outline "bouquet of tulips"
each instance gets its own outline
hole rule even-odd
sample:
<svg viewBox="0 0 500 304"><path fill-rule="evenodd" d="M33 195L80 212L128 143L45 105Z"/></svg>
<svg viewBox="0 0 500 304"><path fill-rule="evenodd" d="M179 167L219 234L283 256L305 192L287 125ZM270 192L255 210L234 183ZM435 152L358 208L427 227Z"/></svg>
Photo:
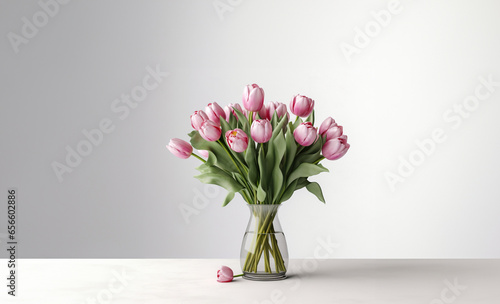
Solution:
<svg viewBox="0 0 500 304"><path fill-rule="evenodd" d="M238 104L229 104L224 109L215 102L208 104L205 111L196 111L191 116L191 124L194 129L189 135L191 144L181 139L172 139L167 147L174 155L184 159L193 156L199 159L203 164L197 168L201 174L195 177L204 183L215 184L229 191L222 205L226 206L238 192L248 204L280 204L290 198L295 191L304 187L321 201L325 202L321 188L318 183L307 180L310 176L329 171L319 163L325 159L336 160L345 155L350 146L347 142L347 136L343 134L343 127L339 125L330 117L325 120L318 129L314 127L314 100L305 96L297 95L292 98L289 105L291 113L297 116L293 123L285 104L277 102L264 103L264 90L255 84L245 86L242 100L243 108ZM243 271L252 271L260 258L249 256ZM272 221L264 221L259 229L266 232L272 231ZM193 147L197 149L200 155L193 153ZM274 257L279 256L280 252L272 252ZM265 246L256 243L257 248Z"/></svg>

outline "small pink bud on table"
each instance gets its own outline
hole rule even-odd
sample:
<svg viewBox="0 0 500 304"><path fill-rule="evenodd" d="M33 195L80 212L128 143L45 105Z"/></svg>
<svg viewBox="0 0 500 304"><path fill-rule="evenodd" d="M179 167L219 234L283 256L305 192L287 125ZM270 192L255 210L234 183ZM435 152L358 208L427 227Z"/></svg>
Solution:
<svg viewBox="0 0 500 304"><path fill-rule="evenodd" d="M232 269L226 266L221 266L219 270L217 272L217 281L223 283L230 282L234 279L232 278L243 276L243 274L235 275L233 273Z"/></svg>

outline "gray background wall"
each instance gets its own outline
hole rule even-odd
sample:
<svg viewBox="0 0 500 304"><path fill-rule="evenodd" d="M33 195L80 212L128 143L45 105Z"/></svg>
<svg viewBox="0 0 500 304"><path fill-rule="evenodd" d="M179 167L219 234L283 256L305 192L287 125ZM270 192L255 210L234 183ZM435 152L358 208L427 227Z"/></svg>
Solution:
<svg viewBox="0 0 500 304"><path fill-rule="evenodd" d="M224 209L220 207L226 191L195 181L197 159L179 160L164 148L172 136L186 139L190 128L189 114L215 100L221 104L240 101L243 86L255 82L264 88L267 100L286 102L298 92L316 99L318 121L331 115L343 126L353 148L342 160L325 163L332 173L317 176L328 202L325 206L303 189L281 208L280 218L288 239L291 258L312 257L317 244L325 241L335 244L330 256L401 258L500 257L500 189L499 130L500 88L496 82L484 88L480 77L500 82L500 5L498 1L404 1L392 7L389 1L89 1L72 1L64 5L42 0L51 16L36 1L1 1L0 80L0 185L1 193L0 240L5 243L6 187L17 187L19 194L19 256L26 258L57 257L104 257L237 258L249 213L240 197ZM88 153L80 162L70 157L73 166L59 180L52 167L55 162L66 165L67 149L79 148ZM83 131L97 129L103 119L109 132L88 148ZM155 87L153 77L143 86L149 67L167 73ZM432 137L433 132L442 132L440 143L427 144L428 156L416 144ZM122 94L135 96L141 102L124 104ZM391 188L386 175L397 174L400 180ZM401 164L411 159L415 165L413 171ZM465 102L467 109L461 115L455 110ZM187 217L180 211L190 209L194 213ZM384 26L374 16L385 16ZM388 11L391 7L390 20L380 10ZM347 56L342 48L353 51Z"/></svg>

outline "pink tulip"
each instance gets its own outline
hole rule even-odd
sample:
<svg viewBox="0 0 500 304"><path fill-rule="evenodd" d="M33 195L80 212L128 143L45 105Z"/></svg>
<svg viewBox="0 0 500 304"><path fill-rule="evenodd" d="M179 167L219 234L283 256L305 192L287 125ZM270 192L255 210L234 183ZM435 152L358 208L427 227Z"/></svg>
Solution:
<svg viewBox="0 0 500 304"><path fill-rule="evenodd" d="M205 110L207 115L209 119L217 123L218 124L220 124L220 118L218 117L221 117L226 120L226 116L224 110L215 102L208 104Z"/></svg>
<svg viewBox="0 0 500 304"><path fill-rule="evenodd" d="M337 125L335 121L332 117L328 117L320 126L319 130L319 134L322 136L324 136L328 129Z"/></svg>
<svg viewBox="0 0 500 304"><path fill-rule="evenodd" d="M194 129L198 131L202 124L202 123L208 120L210 120L205 112L200 110L201 111L195 111L191 116L191 124Z"/></svg>
<svg viewBox="0 0 500 304"><path fill-rule="evenodd" d="M238 117L235 111L235 109L243 113L243 109L241 107L238 103L232 104L230 103L229 105L225 106L224 110L226 118L226 121L229 122L230 117L231 113L238 121Z"/></svg>
<svg viewBox="0 0 500 304"><path fill-rule="evenodd" d="M277 105L275 111L277 115L277 117L281 119L285 114L289 119L289 113L288 113L286 105L283 103L277 103ZM271 119L274 113L270 111L269 111L268 115L271 115Z"/></svg>
<svg viewBox="0 0 500 304"><path fill-rule="evenodd" d="M350 145L347 141L347 137L346 135L342 135L342 136L336 138L330 139L326 141L322 148L322 153L324 157L330 160L336 160L340 158L345 155L350 147Z"/></svg>
<svg viewBox="0 0 500 304"><path fill-rule="evenodd" d="M343 134L343 127L338 125L335 125L327 130L325 133L326 137L326 140L333 139L339 137Z"/></svg>
<svg viewBox="0 0 500 304"><path fill-rule="evenodd" d="M170 152L176 156L183 159L186 159L190 157L193 151L193 147L187 142L183 140L176 138L172 138L167 146L167 147Z"/></svg>
<svg viewBox="0 0 500 304"><path fill-rule="evenodd" d="M263 108L259 111L259 115L261 119L265 119L272 120L274 113L276 113L278 118L280 119L286 114L289 119L289 114L288 112L285 104L278 102L269 102L269 103L262 107Z"/></svg>
<svg viewBox="0 0 500 304"><path fill-rule="evenodd" d="M209 157L209 154L207 150L198 150L198 152L202 157L207 158Z"/></svg>
<svg viewBox="0 0 500 304"><path fill-rule="evenodd" d="M233 273L232 269L226 266L221 266L221 267L217 272L217 281L223 283L227 282L231 282L233 279Z"/></svg>
<svg viewBox="0 0 500 304"><path fill-rule="evenodd" d="M251 126L251 136L255 142L260 143L265 143L267 142L271 139L273 130L272 131L272 126L268 119L259 119L255 120L254 120Z"/></svg>
<svg viewBox="0 0 500 304"><path fill-rule="evenodd" d="M295 130L293 134L295 139L300 145L305 146L309 146L313 144L316 140L318 138L317 129L318 128L313 127L312 123L310 122L304 122L306 123L301 123Z"/></svg>
<svg viewBox="0 0 500 304"><path fill-rule="evenodd" d="M225 135L227 144L233 151L238 152L242 152L246 150L248 146L248 137L244 131L240 129L236 128L237 129L227 131Z"/></svg>
<svg viewBox="0 0 500 304"><path fill-rule="evenodd" d="M198 131L202 138L208 141L216 141L220 139L222 131L220 125L210 120L208 120L203 123Z"/></svg>
<svg viewBox="0 0 500 304"><path fill-rule="evenodd" d="M263 105L261 109L259 110L258 114L261 120L262 119L268 119L268 114L267 116L268 111L267 111L269 104L270 103Z"/></svg>
<svg viewBox="0 0 500 304"><path fill-rule="evenodd" d="M260 88L257 84L253 84L251 85L247 85L244 89L243 96L242 100L244 108L249 111L256 112L260 111L263 105L264 101L264 92L262 88Z"/></svg>
<svg viewBox="0 0 500 304"><path fill-rule="evenodd" d="M290 109L293 114L300 117L307 117L312 113L314 106L314 100L305 96L301 95L297 95L292 98L292 99L290 103Z"/></svg>

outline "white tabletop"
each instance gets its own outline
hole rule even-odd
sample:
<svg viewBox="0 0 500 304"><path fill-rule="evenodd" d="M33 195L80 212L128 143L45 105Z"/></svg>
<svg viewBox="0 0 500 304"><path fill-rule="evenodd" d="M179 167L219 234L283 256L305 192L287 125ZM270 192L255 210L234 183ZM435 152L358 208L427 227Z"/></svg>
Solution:
<svg viewBox="0 0 500 304"><path fill-rule="evenodd" d="M237 278L231 283L216 283L216 271L220 265L228 265L238 274L240 269L239 260L195 259L110 259L106 260L84 259L26 259L18 261L17 297L8 296L4 286L0 303L66 303L240 303L263 304L300 303L374 303L463 304L500 303L500 260L290 260L289 278L282 281L258 282ZM6 267L2 267L2 281L6 283ZM0 261L7 266L7 260Z"/></svg>

